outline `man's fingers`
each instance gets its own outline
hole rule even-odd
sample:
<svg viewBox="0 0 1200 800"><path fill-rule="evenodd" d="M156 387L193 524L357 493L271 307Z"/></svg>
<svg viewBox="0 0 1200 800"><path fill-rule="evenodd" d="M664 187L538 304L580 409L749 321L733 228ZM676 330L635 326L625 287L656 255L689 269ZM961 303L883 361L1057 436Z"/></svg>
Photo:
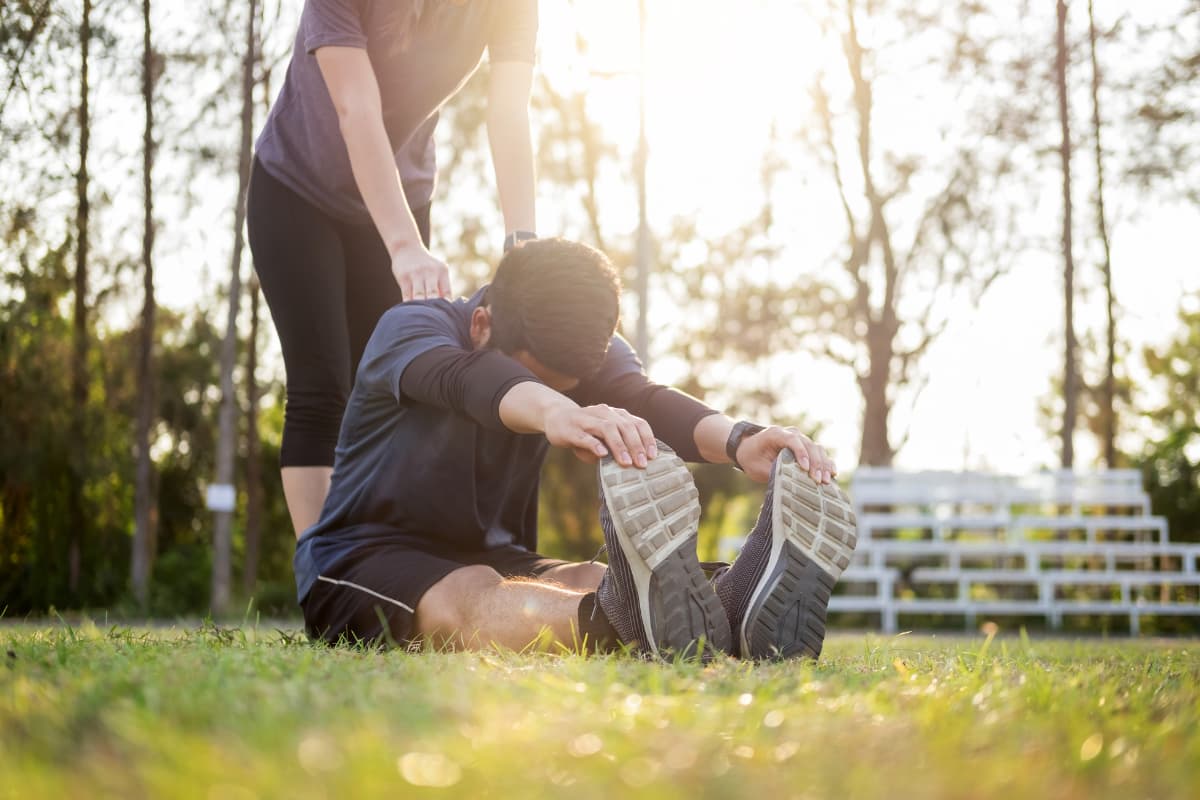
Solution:
<svg viewBox="0 0 1200 800"><path fill-rule="evenodd" d="M603 424L603 439L618 462L624 466L631 466L633 461L619 424L611 420Z"/></svg>
<svg viewBox="0 0 1200 800"><path fill-rule="evenodd" d="M634 416L633 419L642 442L647 458L652 459L657 457L657 442L653 432L648 422L641 418Z"/></svg>
<svg viewBox="0 0 1200 800"><path fill-rule="evenodd" d="M823 453L818 445L809 438L802 434L785 431L786 441L783 445L791 449L801 469L807 471L812 479L817 482L823 482L823 472L824 460Z"/></svg>
<svg viewBox="0 0 1200 800"><path fill-rule="evenodd" d="M593 453L600 458L607 455L609 451L601 440L585 431L579 430L573 438L571 444L579 456L579 451L585 451Z"/></svg>
<svg viewBox="0 0 1200 800"><path fill-rule="evenodd" d="M632 466L632 460L617 424L609 414L598 417L593 417L593 422L585 429L601 440L609 452L617 462L624 466Z"/></svg>
<svg viewBox="0 0 1200 800"><path fill-rule="evenodd" d="M437 288L439 296L444 298L448 298L452 297L452 292L449 275L449 271L447 267L443 266L439 271L437 283Z"/></svg>
<svg viewBox="0 0 1200 800"><path fill-rule="evenodd" d="M828 483L830 476L827 469L828 465L828 460L823 447L818 444L814 443L813 447L816 452L817 475L816 480L822 483Z"/></svg>
<svg viewBox="0 0 1200 800"><path fill-rule="evenodd" d="M656 457L658 452L656 443L648 423L624 410L601 405L585 408L586 416L582 423L582 430L602 443L606 454L610 454L621 466L636 466L640 468L647 466L649 459Z"/></svg>
<svg viewBox="0 0 1200 800"><path fill-rule="evenodd" d="M647 451L640 432L632 415L624 414L617 426L626 448L630 452L634 464L639 467L645 467L647 463Z"/></svg>
<svg viewBox="0 0 1200 800"><path fill-rule="evenodd" d="M778 429L783 437L780 446L790 449L800 467L805 470L810 470L813 465L812 453L809 448L811 441L801 434L796 433L783 429Z"/></svg>

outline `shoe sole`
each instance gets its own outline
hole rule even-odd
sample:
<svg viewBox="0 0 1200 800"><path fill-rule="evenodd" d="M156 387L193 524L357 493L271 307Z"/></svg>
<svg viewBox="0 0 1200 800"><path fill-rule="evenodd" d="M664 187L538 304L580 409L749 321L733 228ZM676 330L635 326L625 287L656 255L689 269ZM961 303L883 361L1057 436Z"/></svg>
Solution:
<svg viewBox="0 0 1200 800"><path fill-rule="evenodd" d="M790 450L783 450L776 461L772 509L772 546L769 561L752 595L739 633L741 652L757 659L768 658L819 657L825 636L827 608L834 585L849 564L857 541L855 516L848 496L835 484L819 485L800 468Z"/></svg>
<svg viewBox="0 0 1200 800"><path fill-rule="evenodd" d="M629 565L637 593L639 619L649 639L644 647L657 654L672 653L686 656L709 655L716 651L729 652L732 640L723 606L699 564L696 552L697 528L700 515L698 492L683 461L671 452L662 452L643 469L621 467L608 456L600 462L600 479L620 550Z"/></svg>

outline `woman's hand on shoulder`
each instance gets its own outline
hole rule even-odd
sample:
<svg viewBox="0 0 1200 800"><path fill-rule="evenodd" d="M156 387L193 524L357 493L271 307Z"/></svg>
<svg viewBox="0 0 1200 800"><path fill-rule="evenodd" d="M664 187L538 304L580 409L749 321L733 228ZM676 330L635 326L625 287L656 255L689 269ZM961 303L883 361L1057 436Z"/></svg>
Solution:
<svg viewBox="0 0 1200 800"><path fill-rule="evenodd" d="M397 250L392 257L392 272L400 288L404 301L431 299L451 296L451 290L448 267L445 263L431 254L420 244Z"/></svg>

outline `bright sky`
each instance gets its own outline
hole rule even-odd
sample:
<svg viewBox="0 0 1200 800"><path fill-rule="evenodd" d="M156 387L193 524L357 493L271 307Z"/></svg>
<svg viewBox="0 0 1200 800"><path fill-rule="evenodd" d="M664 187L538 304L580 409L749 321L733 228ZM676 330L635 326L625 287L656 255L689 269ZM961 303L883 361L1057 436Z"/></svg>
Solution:
<svg viewBox="0 0 1200 800"><path fill-rule="evenodd" d="M759 208L759 164L772 122L792 126L813 74L822 67L836 73L838 54L824 45L798 3L769 0L731 3L714 0L654 0L648 3L647 68L650 216L659 227L675 216L694 216L715 233L734 226ZM896 463L909 468L986 468L1019 472L1057 463L1058 442L1048 440L1038 420L1038 406L1048 394L1051 377L1061 371L1061 258L1048 252L1023 259L993 287L978 308L962 308L924 363L932 379L913 407L911 397L901 399L893 413L893 440L910 433ZM1131 207L1137 199L1109 197L1109 207L1126 211L1112 226L1115 293L1120 304L1120 334L1134 354L1145 344L1162 342L1175 332L1180 295L1200 291L1200 274L1193 255L1200 250L1200 214L1192 207ZM591 70L603 73L637 68L637 3L585 0L570 11L565 4L543 3L541 38L542 70L588 71L571 52L575 29L584 31L592 47ZM805 353L793 353L779 361L795 378L794 406L824 424L823 441L852 466L858 454L860 395L849 372ZM811 253L811 263L799 269L818 269L844 233L835 197L824 193L821 183L800 175L796 186L783 188L797 207L777 209L777 216L796 219L791 254L801 260ZM596 96L597 116L630 143L636 135L636 83L594 78L589 88ZM1101 295L1079 298L1077 331L1085 324L1101 331ZM1033 215L1060 225L1061 200L1057 188L1042 195ZM1088 232L1078 230L1077 270L1094 270ZM947 107L936 86L916 85L911 90L940 113ZM1091 436L1078 435L1076 444L1080 465L1096 457ZM1074 192L1077 207L1092 203L1083 178ZM908 129L887 128L889 137L921 135L913 122ZM675 377L668 363L651 369L661 381ZM1097 2L1097 15L1119 10L1116 3ZM1097 284L1095 275L1081 275L1076 281ZM1045 231L1053 239L1059 232L1053 225ZM894 96L892 106L911 100Z"/></svg>
<svg viewBox="0 0 1200 800"><path fill-rule="evenodd" d="M647 63L650 219L661 230L672 218L692 216L714 236L741 223L760 208L759 166L773 121L785 130L799 125L812 74L823 66L836 72L838 55L823 44L799 3L782 0L650 0ZM903 396L892 416L893 440L911 431L896 463L908 468L987 468L1020 473L1056 463L1057 442L1046 438L1036 412L1061 361L1061 260L1049 252L1019 261L976 308L962 308L924 363L932 378L916 403ZM1200 251L1200 214L1193 208L1138 206L1136 197L1116 197L1109 204L1124 211L1112 234L1115 290L1121 305L1120 334L1134 354L1145 344L1160 344L1174 333L1180 295L1200 291L1194 254ZM587 86L591 107L612 138L632 148L637 134L637 84L632 77L603 77L637 69L637 0L583 0L573 3L542 2L539 68L562 79ZM834 449L843 465L852 467L858 457L860 398L851 374L805 352L780 355L773 385L792 387L792 407L824 425L823 442ZM780 232L789 250L784 269L820 270L843 236L839 211L823 177L792 172L792 182L780 188L777 218L795 222ZM162 301L185 307L196 292L196 271L178 269L161 274ZM617 185L604 209L613 231L631 231L636 215L628 185ZM1031 215L1046 222L1045 236L1056 237L1061 208L1056 191L1044 191ZM916 85L911 90L939 113L953 109L938 85ZM1080 321L1100 330L1099 293L1081 299ZM651 373L666 383L679 376L669 361L658 360ZM575 32L582 31L590 43L591 57L581 61L574 53ZM553 199L543 191L539 204L543 228L553 220ZM441 185L438 211L451 214L454 186ZM1096 452L1089 435L1076 439L1082 465ZM896 94L879 101L903 117L908 98ZM675 310L663 307L653 311L655 327L669 326ZM920 128L890 127L892 137L920 137ZM1095 268L1083 245L1076 253L1079 270ZM1081 178L1075 204L1085 207L1091 199ZM1100 0L1096 8L1101 17L1118 5ZM205 259L218 275L226 271L220 259Z"/></svg>

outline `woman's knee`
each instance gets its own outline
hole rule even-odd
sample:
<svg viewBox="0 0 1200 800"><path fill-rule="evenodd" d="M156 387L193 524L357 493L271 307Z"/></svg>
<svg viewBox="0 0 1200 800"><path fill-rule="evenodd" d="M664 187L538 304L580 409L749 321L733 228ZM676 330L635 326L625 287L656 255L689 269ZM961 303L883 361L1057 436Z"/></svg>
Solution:
<svg viewBox="0 0 1200 800"><path fill-rule="evenodd" d="M326 381L289 381L280 458L282 467L317 466L332 466L349 388L332 377Z"/></svg>

